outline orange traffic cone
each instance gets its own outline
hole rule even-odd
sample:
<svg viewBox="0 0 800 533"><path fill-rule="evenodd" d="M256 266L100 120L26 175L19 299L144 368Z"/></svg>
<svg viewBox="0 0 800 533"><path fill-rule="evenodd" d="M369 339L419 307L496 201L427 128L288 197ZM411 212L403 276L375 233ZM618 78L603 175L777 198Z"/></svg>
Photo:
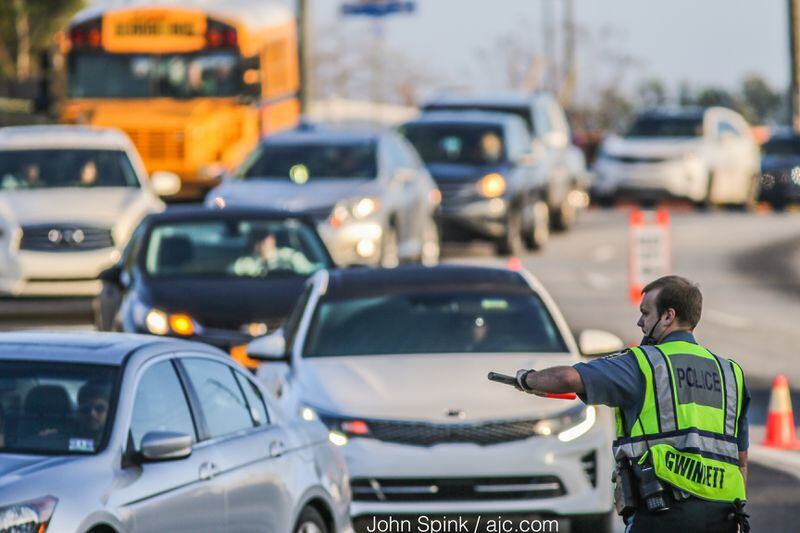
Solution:
<svg viewBox="0 0 800 533"><path fill-rule="evenodd" d="M766 427L766 437L761 444L769 447L783 449L800 449L800 444L797 440L789 387L787 378L783 375L779 375L773 380Z"/></svg>

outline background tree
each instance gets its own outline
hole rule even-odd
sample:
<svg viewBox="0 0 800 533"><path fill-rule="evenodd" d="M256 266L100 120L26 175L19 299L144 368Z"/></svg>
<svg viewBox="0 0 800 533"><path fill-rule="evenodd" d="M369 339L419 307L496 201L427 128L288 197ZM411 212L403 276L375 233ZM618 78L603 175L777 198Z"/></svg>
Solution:
<svg viewBox="0 0 800 533"><path fill-rule="evenodd" d="M48 49L52 44L55 33L66 25L69 20L84 4L84 0L0 0L0 77L22 80L29 78L37 66L36 58L39 53Z"/></svg>

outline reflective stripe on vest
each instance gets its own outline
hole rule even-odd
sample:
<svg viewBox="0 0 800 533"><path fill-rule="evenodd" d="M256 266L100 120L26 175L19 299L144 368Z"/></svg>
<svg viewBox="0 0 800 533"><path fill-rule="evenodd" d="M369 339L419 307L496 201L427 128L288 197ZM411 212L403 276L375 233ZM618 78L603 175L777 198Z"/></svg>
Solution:
<svg viewBox="0 0 800 533"><path fill-rule="evenodd" d="M635 420L625 420L622 411L617 409L617 439L614 443L614 455L618 460L627 459L637 461L647 454L651 457L657 475L673 485L703 498L722 501L731 501L745 498L744 480L739 469L739 453L737 439L743 384L741 369L730 360L719 358L700 346L682 341L675 341L656 346L643 346L632 349L645 382L645 394L641 411Z"/></svg>

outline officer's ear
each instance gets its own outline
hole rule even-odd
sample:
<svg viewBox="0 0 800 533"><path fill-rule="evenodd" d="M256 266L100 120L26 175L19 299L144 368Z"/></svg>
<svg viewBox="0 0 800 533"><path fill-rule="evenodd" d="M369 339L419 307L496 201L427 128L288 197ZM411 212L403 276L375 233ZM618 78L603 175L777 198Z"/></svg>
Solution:
<svg viewBox="0 0 800 533"><path fill-rule="evenodd" d="M662 315L667 325L671 325L677 321L677 316L676 312L674 308L667 308Z"/></svg>

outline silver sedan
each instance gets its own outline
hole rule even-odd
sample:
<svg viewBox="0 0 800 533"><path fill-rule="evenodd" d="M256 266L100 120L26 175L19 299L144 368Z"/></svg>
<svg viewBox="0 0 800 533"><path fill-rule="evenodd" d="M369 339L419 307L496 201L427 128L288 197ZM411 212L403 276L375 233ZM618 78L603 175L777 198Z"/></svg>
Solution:
<svg viewBox="0 0 800 533"><path fill-rule="evenodd" d="M134 335L13 333L0 335L0 531L101 532L131 531L240 532L248 531L322 533L352 530L348 515L350 493L341 455L328 442L328 434L322 423L282 415L268 394L247 373L221 351L196 343Z"/></svg>

